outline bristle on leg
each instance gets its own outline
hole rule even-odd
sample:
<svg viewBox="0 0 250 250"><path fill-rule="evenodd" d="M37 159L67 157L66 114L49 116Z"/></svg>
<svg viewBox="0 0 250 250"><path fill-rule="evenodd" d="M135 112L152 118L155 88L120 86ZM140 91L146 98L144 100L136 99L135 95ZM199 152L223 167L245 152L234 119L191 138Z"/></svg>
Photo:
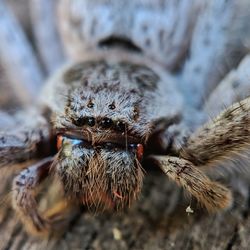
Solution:
<svg viewBox="0 0 250 250"><path fill-rule="evenodd" d="M232 203L232 196L231 191L222 185L216 182L212 181L204 174L199 170L190 162L176 157L162 156L152 156L152 157L163 171L169 178L173 180L194 196L198 201L203 206L210 212L215 212L224 209L228 208Z"/></svg>

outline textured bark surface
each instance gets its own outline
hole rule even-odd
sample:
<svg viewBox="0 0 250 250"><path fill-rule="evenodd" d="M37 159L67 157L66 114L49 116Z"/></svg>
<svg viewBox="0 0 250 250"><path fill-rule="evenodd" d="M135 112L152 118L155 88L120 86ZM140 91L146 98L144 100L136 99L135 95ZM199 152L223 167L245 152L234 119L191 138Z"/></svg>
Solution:
<svg viewBox="0 0 250 250"><path fill-rule="evenodd" d="M131 209L120 214L106 214L94 215L86 211L84 212L72 222L67 232L58 238L52 237L48 239L38 239L26 234L21 224L13 213L9 206L10 190L10 181L13 177L13 172L5 171L1 178L1 191L2 189L0 212L0 250L39 249L115 249L204 249L223 249L227 250L232 249L249 249L250 241L249 237L250 229L249 206L249 201L238 194L235 194L235 205L231 210L215 215L209 215L199 208L195 202L183 195L182 191L173 184L169 182L165 176L159 171L150 169L147 173L141 198ZM194 214L187 214L186 209L191 204Z"/></svg>

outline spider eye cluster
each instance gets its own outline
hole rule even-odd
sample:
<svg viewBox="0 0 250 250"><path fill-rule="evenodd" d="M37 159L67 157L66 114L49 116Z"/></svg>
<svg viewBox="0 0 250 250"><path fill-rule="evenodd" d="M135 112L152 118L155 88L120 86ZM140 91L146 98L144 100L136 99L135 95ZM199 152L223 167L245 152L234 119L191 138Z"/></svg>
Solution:
<svg viewBox="0 0 250 250"><path fill-rule="evenodd" d="M95 126L99 127L103 129L113 129L119 132L125 132L127 126L125 122L118 120L119 121L114 121L110 118L106 117L98 119L97 119L93 117L81 117L77 119L72 120L74 121L73 122L76 126L80 127L85 126L93 127Z"/></svg>
<svg viewBox="0 0 250 250"><path fill-rule="evenodd" d="M74 123L75 125L80 127L81 126L87 125L91 127L95 126L95 118L93 117L81 117L79 118L75 120L74 119Z"/></svg>

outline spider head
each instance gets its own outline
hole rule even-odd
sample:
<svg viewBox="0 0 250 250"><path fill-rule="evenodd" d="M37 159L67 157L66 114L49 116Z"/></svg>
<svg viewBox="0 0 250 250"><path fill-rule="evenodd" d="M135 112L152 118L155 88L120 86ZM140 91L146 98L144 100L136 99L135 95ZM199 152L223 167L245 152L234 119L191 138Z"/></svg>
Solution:
<svg viewBox="0 0 250 250"><path fill-rule="evenodd" d="M132 201L136 199L141 190L143 173L141 163L143 156L143 149L150 131L150 126L145 120L141 112L140 106L141 96L135 91L130 91L120 88L118 83L113 82L107 86L98 84L98 87L82 87L74 89L70 94L65 110L64 114L57 116L55 125L58 132L58 148L59 150L57 159L56 170L69 196L75 196L80 200L87 204L96 206L103 205L107 208L121 209L130 205Z"/></svg>

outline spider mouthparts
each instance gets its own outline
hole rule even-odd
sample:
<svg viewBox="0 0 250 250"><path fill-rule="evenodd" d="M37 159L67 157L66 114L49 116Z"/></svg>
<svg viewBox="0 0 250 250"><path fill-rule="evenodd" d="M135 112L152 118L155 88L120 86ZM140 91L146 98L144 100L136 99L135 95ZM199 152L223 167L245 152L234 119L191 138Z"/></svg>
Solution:
<svg viewBox="0 0 250 250"><path fill-rule="evenodd" d="M92 148L96 150L104 149L111 150L124 150L128 151L133 152L136 154L138 160L141 161L143 157L144 152L144 148L143 144L139 143L134 142L136 141L119 140L116 138L111 137L100 140L101 139L97 140L95 139L91 141L84 138L75 137L71 135L58 135L57 138L57 147L59 151L64 145L69 144L73 146L76 145L87 148Z"/></svg>

